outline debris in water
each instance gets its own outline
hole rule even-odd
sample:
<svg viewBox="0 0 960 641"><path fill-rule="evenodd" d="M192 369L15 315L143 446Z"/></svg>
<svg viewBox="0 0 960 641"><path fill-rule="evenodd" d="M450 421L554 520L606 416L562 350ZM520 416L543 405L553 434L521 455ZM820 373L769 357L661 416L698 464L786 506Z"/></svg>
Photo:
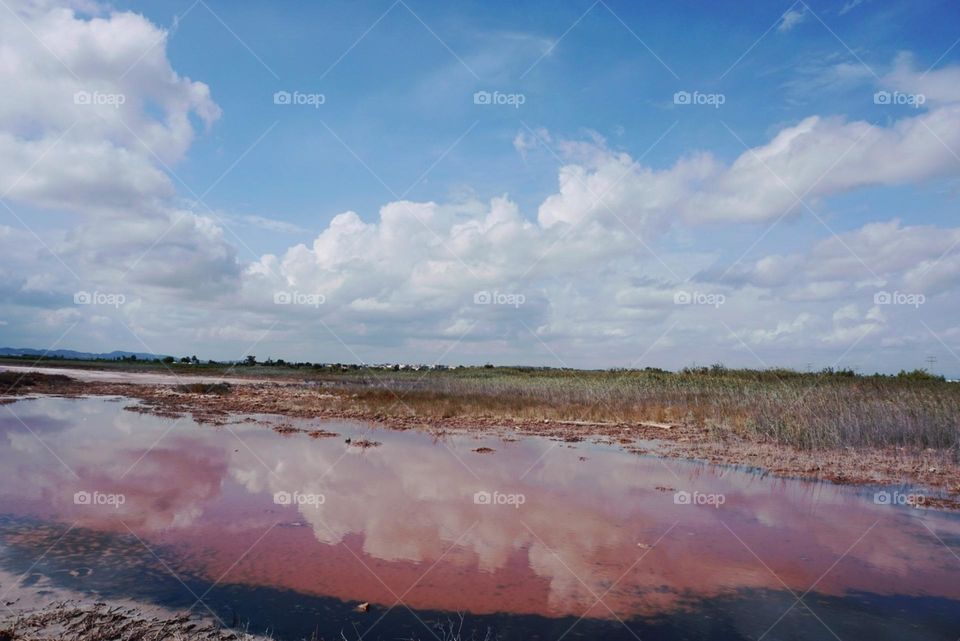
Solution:
<svg viewBox="0 0 960 641"><path fill-rule="evenodd" d="M637 424L644 427L650 427L668 430L673 429L674 425L666 423L657 422L649 421L642 421Z"/></svg>

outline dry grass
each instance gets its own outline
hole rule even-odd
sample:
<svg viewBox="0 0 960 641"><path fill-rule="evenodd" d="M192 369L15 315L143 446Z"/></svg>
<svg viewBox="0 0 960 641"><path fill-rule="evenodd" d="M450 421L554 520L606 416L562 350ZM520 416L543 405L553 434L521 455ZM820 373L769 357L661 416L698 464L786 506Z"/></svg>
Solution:
<svg viewBox="0 0 960 641"><path fill-rule="evenodd" d="M848 372L799 373L788 371L727 370L722 368L687 370L677 373L656 371L590 372L559 370L517 370L499 368L471 370L470 375L432 372L425 375L369 375L329 381L345 388L337 401L344 409L371 415L431 418L482 417L540 421L583 421L625 423L656 421L680 423L706 428L719 440L732 435L808 449L824 449L851 446L960 450L960 385L917 373L897 377L855 376Z"/></svg>
<svg viewBox="0 0 960 641"><path fill-rule="evenodd" d="M223 395L232 392L232 386L228 383L222 382L220 383L193 383L178 385L173 389L179 392L193 394L212 394Z"/></svg>
<svg viewBox="0 0 960 641"><path fill-rule="evenodd" d="M23 388L34 387L40 385L50 385L65 384L74 380L67 376L56 374L53 375L31 372L4 371L0 373L0 394L17 392Z"/></svg>

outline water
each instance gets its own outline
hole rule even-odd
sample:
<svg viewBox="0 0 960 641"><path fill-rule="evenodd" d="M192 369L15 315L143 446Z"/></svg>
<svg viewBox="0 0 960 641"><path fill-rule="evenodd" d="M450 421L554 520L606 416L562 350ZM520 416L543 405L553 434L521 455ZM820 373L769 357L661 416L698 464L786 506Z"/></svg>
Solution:
<svg viewBox="0 0 960 641"><path fill-rule="evenodd" d="M149 385L191 384L228 382L233 385L268 383L283 384L288 381L281 379L268 379L237 376L232 373L230 377L197 375L179 376L173 371L168 369L151 372L133 372L122 368L101 370L64 367L40 367L32 365L16 365L0 364L0 372L33 373L48 375L64 375L83 382L118 383Z"/></svg>
<svg viewBox="0 0 960 641"><path fill-rule="evenodd" d="M852 488L772 478L749 472L627 454L612 446L529 438L513 441L374 429L362 424L276 420L304 428L329 430L337 436L281 435L251 419L216 427L125 411L128 400L36 398L0 407L0 570L42 583L102 596L196 610L279 638L418 639L446 638L452 623L464 638L547 639L958 639L960 629L960 520L952 513L875 503L874 492L885 491L897 503L896 488ZM691 492L690 504L676 502L680 491ZM360 438L380 443L376 447L356 447ZM371 604L367 613L354 610L361 601Z"/></svg>

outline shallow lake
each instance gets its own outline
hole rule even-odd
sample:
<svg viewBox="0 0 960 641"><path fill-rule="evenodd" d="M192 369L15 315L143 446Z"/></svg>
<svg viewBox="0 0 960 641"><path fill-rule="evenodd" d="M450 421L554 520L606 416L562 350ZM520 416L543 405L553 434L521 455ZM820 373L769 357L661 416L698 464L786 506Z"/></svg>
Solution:
<svg viewBox="0 0 960 641"><path fill-rule="evenodd" d="M126 411L136 403L126 399L40 397L0 406L0 570L22 576L22 584L44 583L109 598L127 598L196 611L282 639L449 639L451 624L462 638L519 639L940 639L955 641L960 634L960 518L954 513L910 507L908 488L855 488L774 478L747 471L631 454L611 445L528 438L509 440L376 429L363 424L299 421L270 417L238 417L220 427ZM279 434L262 423L270 420L336 435Z"/></svg>

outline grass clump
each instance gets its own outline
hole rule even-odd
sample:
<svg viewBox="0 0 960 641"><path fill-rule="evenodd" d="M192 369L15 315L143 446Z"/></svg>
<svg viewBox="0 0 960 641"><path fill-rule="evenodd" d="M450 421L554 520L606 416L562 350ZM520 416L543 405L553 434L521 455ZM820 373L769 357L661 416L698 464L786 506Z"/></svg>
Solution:
<svg viewBox="0 0 960 641"><path fill-rule="evenodd" d="M71 383L75 380L65 375L55 374L47 374L31 372L4 371L0 373L0 393L16 392L18 390L25 387L34 387L40 385L47 385L51 386Z"/></svg>
<svg viewBox="0 0 960 641"><path fill-rule="evenodd" d="M223 382L217 383L193 383L177 385L174 389L179 392L191 394L205 394L224 395L230 393L233 388L229 383Z"/></svg>

